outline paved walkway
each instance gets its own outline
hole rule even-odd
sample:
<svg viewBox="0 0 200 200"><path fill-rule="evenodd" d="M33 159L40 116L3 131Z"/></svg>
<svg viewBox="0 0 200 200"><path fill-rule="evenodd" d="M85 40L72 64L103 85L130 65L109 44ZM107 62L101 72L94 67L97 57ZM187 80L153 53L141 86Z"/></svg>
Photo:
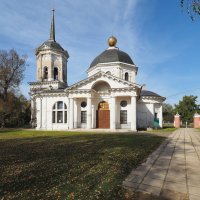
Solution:
<svg viewBox="0 0 200 200"><path fill-rule="evenodd" d="M168 197L175 200L180 199L184 199L184 197L188 197L189 200L200 200L200 134L194 129L187 128L183 129L179 129L171 134L160 147L147 158L146 162L141 165L136 169L133 170L123 183L124 187L132 191L137 191L147 193L151 193L152 195Z"/></svg>

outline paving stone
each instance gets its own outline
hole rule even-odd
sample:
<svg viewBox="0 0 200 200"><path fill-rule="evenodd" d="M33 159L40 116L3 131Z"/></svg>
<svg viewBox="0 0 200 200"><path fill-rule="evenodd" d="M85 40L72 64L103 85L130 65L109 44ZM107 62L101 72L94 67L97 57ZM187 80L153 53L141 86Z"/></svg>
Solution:
<svg viewBox="0 0 200 200"><path fill-rule="evenodd" d="M186 193L182 193L169 190L165 189L161 191L160 195L162 198L166 198L168 200L187 200L187 195Z"/></svg>
<svg viewBox="0 0 200 200"><path fill-rule="evenodd" d="M189 195L189 200L200 200L200 196L194 195Z"/></svg>
<svg viewBox="0 0 200 200"><path fill-rule="evenodd" d="M200 198L200 184L199 186L198 184L199 187L191 186L188 187L189 191L189 194L195 195L199 195Z"/></svg>
<svg viewBox="0 0 200 200"><path fill-rule="evenodd" d="M137 189L139 185L139 183L135 183L127 181L124 181L123 184L124 187L129 188Z"/></svg>
<svg viewBox="0 0 200 200"><path fill-rule="evenodd" d="M164 180L157 179L153 179L147 176L147 178L146 176L142 182L142 184L144 184L157 187L162 187L162 186L164 182Z"/></svg>
<svg viewBox="0 0 200 200"><path fill-rule="evenodd" d="M155 179L159 179L164 180L165 179L165 175L167 174L163 173L159 174L154 172L150 172L146 175L150 178Z"/></svg>
<svg viewBox="0 0 200 200"><path fill-rule="evenodd" d="M142 181L143 177L144 176L141 176L135 175L131 177L128 181L135 183L140 183Z"/></svg>
<svg viewBox="0 0 200 200"><path fill-rule="evenodd" d="M174 174L172 175L168 173L166 177L166 180L164 181L175 182L185 182L186 184L186 174L179 176L176 175L175 177Z"/></svg>
<svg viewBox="0 0 200 200"><path fill-rule="evenodd" d="M161 191L161 187L156 187L144 184L142 184L139 186L139 190L141 190L142 192L142 190L147 192L150 193L154 194L155 195L159 196Z"/></svg>
<svg viewBox="0 0 200 200"><path fill-rule="evenodd" d="M176 173L177 175L181 174L185 174L186 172L185 167L183 166L178 167L180 166L173 166L173 165L169 167L168 172L169 173Z"/></svg>
<svg viewBox="0 0 200 200"><path fill-rule="evenodd" d="M166 189L174 191L183 193L187 193L186 183L182 182L184 183L176 182L165 182L164 185L163 189Z"/></svg>
<svg viewBox="0 0 200 200"><path fill-rule="evenodd" d="M198 180L200 184L200 172L197 174L190 173L192 174L188 173L187 175L187 179L191 181L194 180Z"/></svg>
<svg viewBox="0 0 200 200"><path fill-rule="evenodd" d="M125 183L132 187L132 190L136 188L137 191L149 193L155 195L159 195L162 197L167 197L167 199L180 200L186 200L188 194L191 200L200 200L200 156L200 137L200 133L192 129L188 128L186 129L179 129L170 135L158 149L149 156L143 164L134 171L131 172L131 176L129 175L126 180L130 181ZM189 190L189 195L187 189L186 184ZM128 188L131 190L131 187Z"/></svg>
<svg viewBox="0 0 200 200"><path fill-rule="evenodd" d="M170 161L170 159L164 158L160 158L162 159L158 159L155 163L154 165L167 166L169 165Z"/></svg>

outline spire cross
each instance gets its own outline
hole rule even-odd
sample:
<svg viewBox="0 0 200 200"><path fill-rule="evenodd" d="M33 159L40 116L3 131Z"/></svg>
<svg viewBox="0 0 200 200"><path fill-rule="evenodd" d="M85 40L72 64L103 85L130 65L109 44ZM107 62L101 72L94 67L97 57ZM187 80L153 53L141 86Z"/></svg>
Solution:
<svg viewBox="0 0 200 200"><path fill-rule="evenodd" d="M52 16L51 25L50 36L50 40L55 42L55 26L54 17L54 13L55 11L53 7L52 12Z"/></svg>

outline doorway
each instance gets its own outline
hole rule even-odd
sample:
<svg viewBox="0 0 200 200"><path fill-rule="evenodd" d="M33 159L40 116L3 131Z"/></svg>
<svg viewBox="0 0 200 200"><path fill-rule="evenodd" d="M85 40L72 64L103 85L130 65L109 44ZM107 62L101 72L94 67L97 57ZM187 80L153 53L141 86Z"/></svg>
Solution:
<svg viewBox="0 0 200 200"><path fill-rule="evenodd" d="M108 102L103 101L101 102L100 102L98 106L98 110L96 112L96 127L99 128L110 128L110 113L109 106Z"/></svg>

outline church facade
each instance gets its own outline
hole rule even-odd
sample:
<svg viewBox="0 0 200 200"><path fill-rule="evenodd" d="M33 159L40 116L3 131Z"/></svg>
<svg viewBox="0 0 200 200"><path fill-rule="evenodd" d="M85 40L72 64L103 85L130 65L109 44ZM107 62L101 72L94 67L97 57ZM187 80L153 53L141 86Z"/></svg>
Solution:
<svg viewBox="0 0 200 200"><path fill-rule="evenodd" d="M136 78L138 69L128 54L120 50L116 47L117 39L113 36L108 39L108 48L95 58L90 65L87 71L87 78L76 83L70 86L67 83L67 63L69 56L68 52L62 48L60 44L56 42L55 37L54 10L53 11L50 34L50 38L35 50L37 65L37 81L29 83L30 87L32 118L32 125L39 130L64 130L80 128L91 129L101 128L108 129L123 129L135 131L138 129L145 129L149 127L154 127L156 118L160 128L162 125L162 103L165 98L151 91L143 90L142 86L136 83Z"/></svg>

